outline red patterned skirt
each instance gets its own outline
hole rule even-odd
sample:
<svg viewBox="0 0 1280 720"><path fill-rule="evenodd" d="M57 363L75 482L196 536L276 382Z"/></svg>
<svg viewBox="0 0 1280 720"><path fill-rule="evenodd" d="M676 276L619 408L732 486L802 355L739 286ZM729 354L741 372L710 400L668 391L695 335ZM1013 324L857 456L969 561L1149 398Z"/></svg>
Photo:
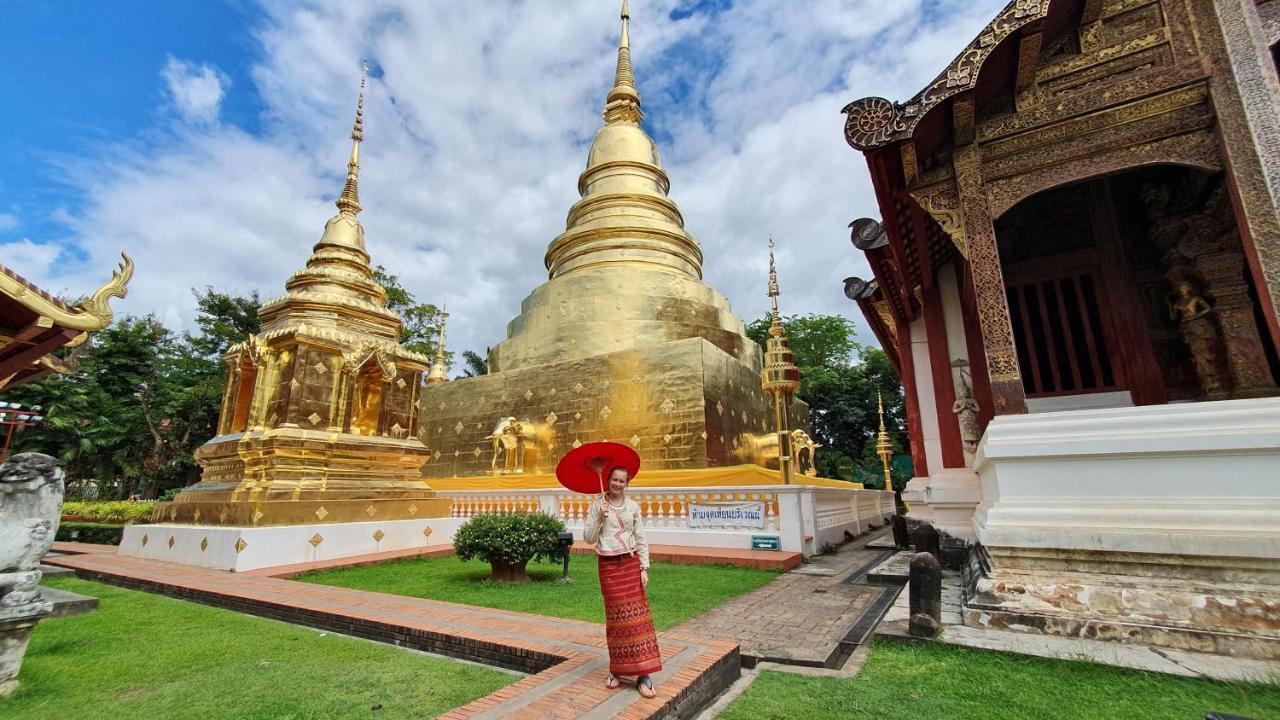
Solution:
<svg viewBox="0 0 1280 720"><path fill-rule="evenodd" d="M640 579L640 561L638 556L631 554L616 556L598 556L599 579L604 600L606 623L606 636L610 659L610 672L616 676L641 676L653 674L661 670L661 660L654 627L646 595Z"/></svg>

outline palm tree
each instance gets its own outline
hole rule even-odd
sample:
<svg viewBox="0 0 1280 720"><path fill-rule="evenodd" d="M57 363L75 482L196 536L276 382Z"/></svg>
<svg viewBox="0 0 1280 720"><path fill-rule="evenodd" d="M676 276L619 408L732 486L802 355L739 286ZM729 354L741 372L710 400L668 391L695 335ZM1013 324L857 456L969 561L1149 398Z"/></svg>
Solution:
<svg viewBox="0 0 1280 720"><path fill-rule="evenodd" d="M474 377L488 374L488 355L491 348L486 348L486 354L482 356L472 350L467 350L463 352L464 367L463 370L463 377Z"/></svg>

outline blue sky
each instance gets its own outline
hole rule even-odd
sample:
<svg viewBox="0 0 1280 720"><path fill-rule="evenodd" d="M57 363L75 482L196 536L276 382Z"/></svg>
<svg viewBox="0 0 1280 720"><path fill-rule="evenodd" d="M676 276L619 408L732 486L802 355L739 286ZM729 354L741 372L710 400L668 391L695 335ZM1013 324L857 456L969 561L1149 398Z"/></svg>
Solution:
<svg viewBox="0 0 1280 720"><path fill-rule="evenodd" d="M0 127L0 153L8 159L8 171L0 176L0 196L13 206L0 211L21 218L20 225L0 229L0 242L26 237L54 240L67 236L70 230L56 219L61 210L76 212L84 199L66 183L62 166L101 152L104 146L157 129L168 109L159 71L172 56L200 58L221 68L237 91L228 95L221 108L223 120L256 132L261 105L248 74L259 48L247 30L263 17L255 5L245 2L145 2L141 0L113 0L109 12L104 4L81 0L63 3L39 0L6 6L6 22L0 24L0 46L5 48L9 66L0 76Z"/></svg>
<svg viewBox="0 0 1280 720"><path fill-rule="evenodd" d="M0 175L0 259L55 292L84 294L105 279L122 249L133 255L138 268L124 312L154 313L176 328L190 323L192 286L277 294L319 236L342 181L360 57L371 57L376 70L368 92L361 190L370 252L424 301L449 299L456 350L496 343L524 296L545 278L541 254L562 228L612 74L618 20L612 0L529 0L513 3L442 0L149 2L118 0L108 5L83 1L12 3L0 31L9 66L0 76L0 147L8 170ZM842 143L840 106L866 94L905 100L936 74L1004 3L993 0L809 0L805 2L633 0L631 37L639 91L687 226L704 247L706 277L748 320L763 313L767 235L778 237L784 311L858 314L841 294L840 279L867 270L848 244L846 225L853 217L876 214L862 158Z"/></svg>

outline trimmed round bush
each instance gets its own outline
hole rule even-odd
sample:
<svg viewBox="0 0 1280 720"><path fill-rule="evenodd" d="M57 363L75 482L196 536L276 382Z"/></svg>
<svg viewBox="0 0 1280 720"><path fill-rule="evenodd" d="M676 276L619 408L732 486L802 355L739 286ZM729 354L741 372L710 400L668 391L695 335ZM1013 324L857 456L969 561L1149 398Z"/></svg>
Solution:
<svg viewBox="0 0 1280 720"><path fill-rule="evenodd" d="M526 564L531 561L556 561L563 558L557 535L565 530L563 522L548 513L483 514L475 516L459 527L454 536L453 544L456 555L465 562L477 557L491 564L490 580L513 581L527 581Z"/></svg>

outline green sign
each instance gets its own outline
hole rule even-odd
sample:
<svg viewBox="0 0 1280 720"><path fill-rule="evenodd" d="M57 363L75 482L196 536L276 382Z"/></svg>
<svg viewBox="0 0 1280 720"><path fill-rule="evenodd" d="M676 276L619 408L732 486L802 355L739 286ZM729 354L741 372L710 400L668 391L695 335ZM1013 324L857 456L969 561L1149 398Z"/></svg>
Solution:
<svg viewBox="0 0 1280 720"><path fill-rule="evenodd" d="M752 549L765 550L780 550L781 543L779 536L752 535Z"/></svg>

